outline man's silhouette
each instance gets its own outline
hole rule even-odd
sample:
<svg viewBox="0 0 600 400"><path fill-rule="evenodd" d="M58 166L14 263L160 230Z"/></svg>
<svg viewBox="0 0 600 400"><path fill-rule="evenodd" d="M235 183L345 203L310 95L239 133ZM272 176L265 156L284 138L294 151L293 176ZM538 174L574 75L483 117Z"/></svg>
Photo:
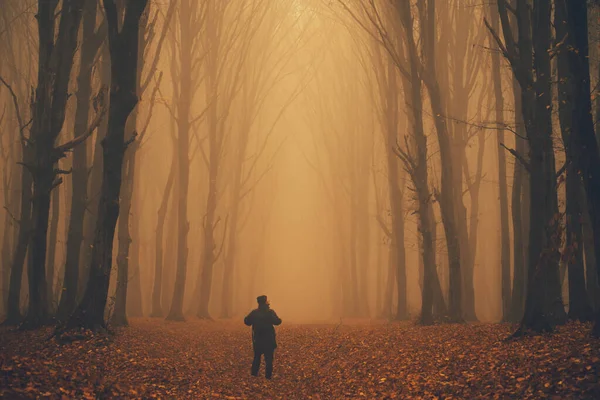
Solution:
<svg viewBox="0 0 600 400"><path fill-rule="evenodd" d="M267 300L267 296L262 295L257 297L258 307L245 317L244 322L247 326L252 326L252 337L254 353L254 359L252 365L251 372L253 376L258 376L261 361L261 357L264 353L265 363L265 378L271 379L273 367L273 359L274 351L277 346L274 325L280 325L282 321L277 315L274 310L270 309L270 306Z"/></svg>

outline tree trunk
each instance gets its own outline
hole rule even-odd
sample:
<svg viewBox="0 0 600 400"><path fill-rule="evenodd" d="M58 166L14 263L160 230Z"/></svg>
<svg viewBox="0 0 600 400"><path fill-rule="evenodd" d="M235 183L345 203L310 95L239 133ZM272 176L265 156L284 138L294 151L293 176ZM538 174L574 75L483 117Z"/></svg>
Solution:
<svg viewBox="0 0 600 400"><path fill-rule="evenodd" d="M103 144L108 128L108 119L104 117L98 128L94 147L92 163L88 172L89 187L88 192L87 211L90 215L84 221L84 231L81 261L77 295L78 301L82 298L86 286L88 282L95 231L98 218L97 211L99 206L99 202L102 185L103 169ZM111 78L110 55L108 46L104 46L99 61L99 73L102 86L110 87Z"/></svg>
<svg viewBox="0 0 600 400"><path fill-rule="evenodd" d="M34 157L31 164L27 165L33 177L32 218L32 233L30 245L31 264L28 272L29 280L29 305L24 327L37 327L46 322L48 317L48 302L46 278L47 236L48 230L51 192L61 181L55 181L57 174L56 166L61 154L57 154L55 143L64 123L70 76L77 45L78 33L84 0L63 1L61 15L57 34L55 24L57 3L51 3L39 0L37 18L39 29L39 46L38 79L34 102L32 109L31 139L33 144Z"/></svg>
<svg viewBox="0 0 600 400"><path fill-rule="evenodd" d="M230 318L232 315L233 291L233 285L234 271L237 248L238 224L241 189L241 176L244 154L239 148L235 167L232 194L232 205L230 217L230 224L228 234L228 238L227 251L224 262L224 270L222 294L222 298L221 303L222 309L221 313L223 318Z"/></svg>
<svg viewBox="0 0 600 400"><path fill-rule="evenodd" d="M114 311L111 322L116 326L128 326L127 311L127 303L128 289L130 277L129 268L129 251L132 240L130 234L129 229L133 191L133 186L134 172L136 159L135 154L137 149L138 143L132 143L129 147L128 152L124 155L122 173L122 183L120 199L120 207L118 221L118 246L116 262L118 268ZM133 117L130 121L136 121Z"/></svg>
<svg viewBox="0 0 600 400"><path fill-rule="evenodd" d="M57 316L59 320L66 320L74 310L77 304L80 266L86 216L86 208L88 204L88 195L87 190L89 173L87 160L88 146L87 142L75 148L73 152L72 171L71 204L67 238L65 267L59 306ZM97 3L93 0L87 0L84 8L82 27L82 42L79 74L77 80L77 87L76 98L77 102L74 125L75 136L83 135L88 125L90 104L92 92L91 84L94 60L101 42L95 37L95 32L97 9Z"/></svg>
<svg viewBox="0 0 600 400"><path fill-rule="evenodd" d="M523 318L526 281L525 261L526 247L524 243L526 232L522 224L526 221L524 210L527 203L523 189L526 182L526 172L524 167L521 162L515 159L514 166L512 192L511 202L513 229L513 280L512 289L511 306L508 320L511 322L517 322ZM521 112L517 111L522 109L521 102L521 91L515 79L513 78L513 89L515 109L515 115L516 139L516 151L520 154L526 154L526 144L523 138L526 134Z"/></svg>
<svg viewBox="0 0 600 400"><path fill-rule="evenodd" d="M217 223L216 215L218 199L217 194L222 145L223 141L222 123L219 123L218 104L219 89L218 74L219 48L218 23L209 17L206 24L206 33L207 39L212 45L206 60L206 103L209 107L207 116L208 134L208 182L206 208L203 223L203 253L196 287L199 297L197 316L202 319L211 319L209 311L214 263L216 259L215 255L216 245L214 236ZM221 18L223 15L215 15L214 18Z"/></svg>
<svg viewBox="0 0 600 400"><path fill-rule="evenodd" d="M496 142L498 159L498 167L500 211L501 251L500 263L501 271L501 290L502 320L506 321L510 320L511 295L510 268L510 244L508 214L508 198L506 168L505 149L501 146L504 142L505 137L503 128L497 131L497 138ZM504 102L502 91L501 64L499 52L491 52L492 76L494 89L495 107L495 120L498 127L504 126L504 118L503 114ZM496 32L499 31L499 16L495 7L491 5L491 26Z"/></svg>
<svg viewBox="0 0 600 400"><path fill-rule="evenodd" d="M580 191L581 181L575 161L577 155L573 153L573 148L571 144L572 110L573 104L573 84L577 78L573 76L573 72L570 68L567 54L568 50L558 45L558 99L560 123L562 136L566 151L566 240L563 258L568 268L569 298L569 307L568 318L576 320L587 321L591 320L593 312L587 297L585 283L585 275L583 261L581 201ZM567 21L566 8L563 1L557 0L555 10L555 16L556 42L559 43L569 35Z"/></svg>
<svg viewBox="0 0 600 400"><path fill-rule="evenodd" d="M52 205L52 209L50 225L50 231L47 239L49 243L47 265L47 297L49 312L52 313L56 311L56 306L54 303L55 296L54 295L55 268L58 226L59 222L60 198L60 192L57 188L52 194L51 205Z"/></svg>
<svg viewBox="0 0 600 400"><path fill-rule="evenodd" d="M154 278L152 294L152 302L151 317L163 317L163 298L162 294L163 282L164 248L165 244L163 239L164 235L165 225L169 201L172 195L177 165L176 141L173 142L173 152L171 165L160 206L158 211L155 241L155 263Z"/></svg>
<svg viewBox="0 0 600 400"><path fill-rule="evenodd" d="M529 11L527 5L521 1L517 5L521 14L519 29L522 65L518 72L522 93L522 109L530 146L530 217L527 291L524 314L518 334L527 328L536 331L549 331L553 324L561 322L566 316L562 302L558 272L558 244L556 238L557 193L552 139L550 69L550 60L548 50L550 46L550 0L539 0L532 13L533 29L536 34L532 45L527 29ZM533 81L534 70L536 79L533 86L524 87L526 81ZM525 62L532 59L532 70Z"/></svg>
<svg viewBox="0 0 600 400"><path fill-rule="evenodd" d="M422 75L423 81L428 92L437 136L441 162L441 191L438 197L447 245L450 281L449 290L449 317L452 322L463 322L462 303L462 290L463 280L461 270L461 258L459 236L456 220L455 210L457 210L456 198L458 197L452 182L454 173L453 169L452 150L440 88L437 77L435 50L435 2L428 2L427 9L420 13L423 30L423 49L424 59L422 63L425 70ZM422 7L424 3L420 2L418 6Z"/></svg>
<svg viewBox="0 0 600 400"><path fill-rule="evenodd" d="M82 301L70 319L68 325L96 329L105 326L104 314L108 293L109 282L112 264L113 242L116 224L119 214L119 204L123 161L125 149L125 126L128 118L138 102L136 93L138 50L139 21L148 1L144 0L127 3L121 30L119 31L117 4L112 0L105 0L104 4L108 26L109 45L111 58L111 78L110 103L107 134L103 142L103 178L98 210L98 221L93 244L90 268L90 275Z"/></svg>
<svg viewBox="0 0 600 400"><path fill-rule="evenodd" d="M567 217L566 252L568 268L569 298L569 310L568 315L569 319L583 321L591 321L594 313L587 294L583 256L582 225L582 220L580 188L582 184L580 176L573 162L570 162L567 168L566 188L567 194Z"/></svg>
<svg viewBox="0 0 600 400"><path fill-rule="evenodd" d="M177 203L177 245L175 286L170 310L166 320L184 321L183 310L183 302L187 272L189 223L187 214L188 204L189 178L189 150L190 110L192 99L191 87L192 61L191 57L192 39L189 34L191 28L189 2L182 2L180 13L181 48L180 59L179 86L177 104L177 129L178 133L177 146L177 168L178 174L176 195Z"/></svg>
<svg viewBox="0 0 600 400"><path fill-rule="evenodd" d="M135 179L136 171L136 166L140 161L139 146L136 150L136 162L131 165L132 171L133 188L132 213L130 218L131 222L131 231L132 241L130 246L129 255L130 264L129 273L128 294L126 303L127 313L130 317L143 317L144 315L141 282L140 248L141 242L140 230L141 210L142 199L145 197L140 188L140 178Z"/></svg>
<svg viewBox="0 0 600 400"><path fill-rule="evenodd" d="M569 68L574 78L573 82L572 127L572 133L570 143L572 147L577 169L582 175L587 195L589 212L592 224L595 250L600 248L600 175L600 156L597 142L594 131L594 124L592 116L590 79L587 7L586 2L564 1L568 22L568 35L566 41L574 50L567 52ZM592 334L600 338L600 309L596 309L595 322ZM600 276L600 258L596 256L596 268L598 276Z"/></svg>
<svg viewBox="0 0 600 400"><path fill-rule="evenodd" d="M600 286L598 282L598 277L596 269L596 252L594 246L593 230L587 202L587 197L582 184L579 193L582 210L582 238L584 250L586 277L586 292L593 309L596 310L600 307Z"/></svg>
<svg viewBox="0 0 600 400"><path fill-rule="evenodd" d="M203 319L211 319L209 311L209 307L212 284L213 268L215 260L215 252L216 246L214 236L216 226L215 221L217 202L217 185L219 156L215 145L211 144L209 167L209 183L207 199L206 213L204 219L204 252L201 265L201 271L199 275L199 307L197 313L197 317ZM216 129L216 112L212 111L213 115L209 118L214 118L214 125L212 129ZM208 135L217 135L215 133Z"/></svg>
<svg viewBox="0 0 600 400"><path fill-rule="evenodd" d="M391 238L388 250L388 260L387 267L388 273L386 274L385 289L383 302L382 309L382 316L386 318L392 318L392 308L394 289L394 284L397 280L395 276L397 269L397 262L395 261L397 256L397 252L395 248L395 242L394 244Z"/></svg>
<svg viewBox="0 0 600 400"><path fill-rule="evenodd" d="M31 233L31 219L32 177L29 171L25 167L21 167L21 185L20 204L19 223L17 227L17 231L16 244L11 263L10 274L10 279L7 303L7 317L4 323L10 325L15 325L21 322L22 317L20 305L23 271ZM22 142L22 155L23 165L31 162L33 155L32 147L25 142Z"/></svg>
<svg viewBox="0 0 600 400"><path fill-rule="evenodd" d="M421 79L419 71L419 57L413 34L413 21L409 2L401 2L397 5L406 40L407 51L410 68L410 80L403 75L403 82L405 101L408 109L412 110L411 121L413 127L416 155L416 159L402 158L409 172L417 193L419 222L419 231L422 236L422 257L424 264L424 273L422 295L422 309L420 319L421 324L427 325L433 323L434 284L435 284L436 268L434 257L435 249L432 230L433 224L430 218L431 195L428 188L427 155L427 138L424 133L421 88Z"/></svg>
<svg viewBox="0 0 600 400"><path fill-rule="evenodd" d="M391 250L395 253L393 258L395 271L391 269L388 279L390 285L393 277L395 277L398 300L395 318L397 320L404 320L408 318L406 272L406 261L404 237L403 193L400 189L400 182L398 160L394 150L397 145L398 131L398 86L396 80L397 71L389 60L387 71L387 83L388 87L386 99L386 154L388 174L388 190L392 224L392 236ZM389 296L391 302L391 290Z"/></svg>

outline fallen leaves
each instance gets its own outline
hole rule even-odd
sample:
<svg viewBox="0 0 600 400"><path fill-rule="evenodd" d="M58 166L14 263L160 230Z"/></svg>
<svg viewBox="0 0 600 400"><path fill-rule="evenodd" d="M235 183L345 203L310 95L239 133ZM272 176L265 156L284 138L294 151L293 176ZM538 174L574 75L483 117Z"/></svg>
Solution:
<svg viewBox="0 0 600 400"><path fill-rule="evenodd" d="M62 340L48 340L50 329L24 333L0 329L0 395L6 398L181 398L208 399L283 398L302 399L365 398L600 398L600 341L588 337L589 325L573 323L559 328L557 333L504 342L513 327L499 324L449 325L421 327L410 324L299 325L285 325L278 329L278 349L275 356L274 381L248 376L252 356L249 331L240 323L195 321L177 323L146 319L134 320L131 327L119 330L115 336L96 335L89 332Z"/></svg>

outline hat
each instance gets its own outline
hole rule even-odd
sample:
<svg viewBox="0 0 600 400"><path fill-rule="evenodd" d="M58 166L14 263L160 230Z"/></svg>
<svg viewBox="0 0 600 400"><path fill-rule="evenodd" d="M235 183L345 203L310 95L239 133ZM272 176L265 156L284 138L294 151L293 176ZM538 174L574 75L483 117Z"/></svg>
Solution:
<svg viewBox="0 0 600 400"><path fill-rule="evenodd" d="M262 295L257 297L257 302L260 304L266 304L267 302L267 297L266 295Z"/></svg>

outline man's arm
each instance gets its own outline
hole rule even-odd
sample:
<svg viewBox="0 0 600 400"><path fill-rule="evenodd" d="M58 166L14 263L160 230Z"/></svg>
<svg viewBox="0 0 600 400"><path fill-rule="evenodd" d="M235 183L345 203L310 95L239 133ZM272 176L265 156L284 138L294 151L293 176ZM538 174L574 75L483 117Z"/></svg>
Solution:
<svg viewBox="0 0 600 400"><path fill-rule="evenodd" d="M250 326L254 323L253 322L254 311L251 311L244 319L244 321L245 325Z"/></svg>
<svg viewBox="0 0 600 400"><path fill-rule="evenodd" d="M275 325L280 325L282 322L283 321L279 318L274 310L271 310L272 314L272 324Z"/></svg>

